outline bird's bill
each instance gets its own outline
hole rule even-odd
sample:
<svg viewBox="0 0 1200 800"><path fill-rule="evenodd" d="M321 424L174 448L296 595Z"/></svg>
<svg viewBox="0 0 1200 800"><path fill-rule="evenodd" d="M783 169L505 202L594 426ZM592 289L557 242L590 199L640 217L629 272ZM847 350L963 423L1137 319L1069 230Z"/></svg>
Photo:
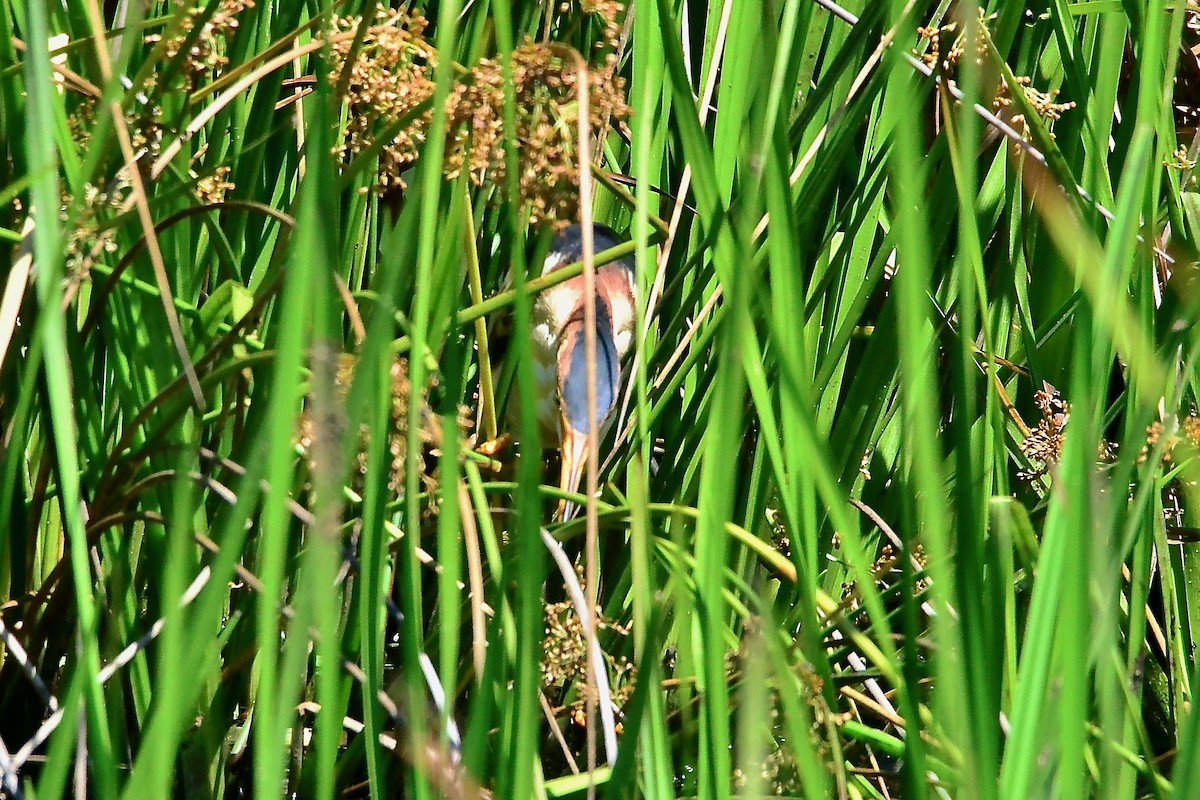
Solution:
<svg viewBox="0 0 1200 800"><path fill-rule="evenodd" d="M562 439L560 489L566 493L578 493L587 463L587 434L574 432L564 421L564 433ZM573 516L576 508L575 504L564 499L559 505L559 517L563 522Z"/></svg>

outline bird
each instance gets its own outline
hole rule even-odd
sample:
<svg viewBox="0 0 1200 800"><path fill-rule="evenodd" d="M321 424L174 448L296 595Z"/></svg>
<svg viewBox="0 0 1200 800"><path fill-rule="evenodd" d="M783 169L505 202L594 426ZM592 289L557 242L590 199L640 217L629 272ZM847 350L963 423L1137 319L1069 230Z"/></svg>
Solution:
<svg viewBox="0 0 1200 800"><path fill-rule="evenodd" d="M533 308L533 351L538 393L538 420L545 441L557 438L561 454L560 490L569 494L577 491L588 460L588 368L585 308L586 276L578 275L540 293ZM594 422L599 435L614 413L621 386L621 361L632 345L637 291L633 262L628 257L599 267L594 274L596 407ZM583 260L583 227L575 223L558 232L543 263L542 276ZM592 224L593 252L599 253L621 244L623 240L608 226ZM569 518L573 507L564 501L559 508L560 519Z"/></svg>

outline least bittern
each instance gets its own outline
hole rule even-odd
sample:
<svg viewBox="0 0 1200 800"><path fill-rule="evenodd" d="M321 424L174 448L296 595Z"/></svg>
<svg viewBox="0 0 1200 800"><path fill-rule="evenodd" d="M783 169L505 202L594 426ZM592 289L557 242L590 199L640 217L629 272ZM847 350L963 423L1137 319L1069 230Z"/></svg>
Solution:
<svg viewBox="0 0 1200 800"><path fill-rule="evenodd" d="M585 275L576 276L541 293L534 306L534 349L539 395L538 418L545 436L555 436L561 446L560 489L571 494L577 491L587 463L588 429L588 364L586 340ZM596 404L594 422L599 435L616 408L621 379L621 360L632 344L636 290L632 260L624 259L599 267L594 275ZM583 259L582 226L571 225L556 236L544 263L543 275ZM593 249L596 254L620 244L622 240L611 229L599 224L593 226ZM559 506L562 519L570 515L570 504Z"/></svg>

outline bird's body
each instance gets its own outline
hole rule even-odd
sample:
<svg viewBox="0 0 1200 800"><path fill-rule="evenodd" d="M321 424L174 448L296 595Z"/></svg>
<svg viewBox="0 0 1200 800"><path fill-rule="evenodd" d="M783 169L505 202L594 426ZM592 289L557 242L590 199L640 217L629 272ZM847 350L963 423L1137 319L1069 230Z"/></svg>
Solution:
<svg viewBox="0 0 1200 800"><path fill-rule="evenodd" d="M576 492L587 460L588 410L588 371L585 304L586 280L582 274L544 291L535 302L533 339L539 395L538 419L546 438L559 441L562 453L561 489ZM631 261L621 260L596 269L594 282L595 298L596 431L601 431L615 410L620 387L620 362L632 343L636 285ZM582 229L574 224L556 237L544 264L543 275L583 259ZM593 226L593 251L598 253L620 244L622 240L609 228L599 225Z"/></svg>

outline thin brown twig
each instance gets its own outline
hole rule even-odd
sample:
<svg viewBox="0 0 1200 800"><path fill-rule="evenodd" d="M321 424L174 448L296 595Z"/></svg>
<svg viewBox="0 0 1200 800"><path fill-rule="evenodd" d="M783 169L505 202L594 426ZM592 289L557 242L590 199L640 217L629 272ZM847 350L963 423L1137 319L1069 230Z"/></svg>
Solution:
<svg viewBox="0 0 1200 800"><path fill-rule="evenodd" d="M554 710L549 703L544 692L539 691L538 695L540 703L552 733L560 747L562 753L572 774L579 774L580 770L568 745L563 734Z"/></svg>
<svg viewBox="0 0 1200 800"><path fill-rule="evenodd" d="M64 83L76 91L94 99L102 98L102 91L89 81L62 64L52 59L49 66L57 73L64 78ZM14 48L22 53L27 52L27 45L20 39L12 36L11 41Z"/></svg>
<svg viewBox="0 0 1200 800"><path fill-rule="evenodd" d="M212 211L227 209L240 209L259 212L277 221L291 229L295 229L295 220L290 215L262 203L240 200L224 200L217 203L187 207L155 224L155 232L159 234L187 219ZM100 315L105 308L107 299L114 290L120 277L146 245L146 239L144 235L131 246L98 289L94 288L89 304L90 310L81 329L86 337L95 328ZM64 294L64 311L68 308L81 284L73 281Z"/></svg>
<svg viewBox="0 0 1200 800"><path fill-rule="evenodd" d="M245 91L252 87L267 75L292 63L297 59L320 50L327 45L354 37L353 32L331 36L327 40L318 38L296 49L283 53L266 62L237 81L207 106L192 120L184 131L163 150L152 166L150 172L151 179L157 179L181 150L184 144L204 128L204 126Z"/></svg>
<svg viewBox="0 0 1200 800"><path fill-rule="evenodd" d="M335 271L332 275L333 282L348 316L355 339L356 344L361 347L366 338L366 328L356 302L347 284L340 274Z"/></svg>
<svg viewBox="0 0 1200 800"><path fill-rule="evenodd" d="M111 488L109 484L130 468L129 464L121 465L117 458L130 451L133 446L138 430L149 421L157 410L179 390L182 379L177 378L150 400L123 432L117 444L110 452L101 474L98 492ZM220 339L198 363L202 365L207 365L234 343L243 330L262 312L282 283L283 275L278 275L263 287L250 310L231 326L231 330Z"/></svg>
<svg viewBox="0 0 1200 800"><path fill-rule="evenodd" d="M300 155L297 167L297 173L298 179L302 180L306 171L306 152L305 143L306 139L305 122L302 98L310 92L301 91L292 96L289 105L294 105L294 123L297 147L297 151ZM294 79L302 78L303 72L302 60L304 56L299 52L301 47L299 39L293 39L293 50L295 56L292 62Z"/></svg>
<svg viewBox="0 0 1200 800"><path fill-rule="evenodd" d="M164 311L173 342L192 393L195 406L201 411L205 410L204 396L183 333L174 303L174 297L157 237L147 195L137 161L124 112L119 101L115 99L108 106L122 154L131 190L131 197L136 207L146 240L147 248L160 294ZM87 14L92 33L96 58L104 81L108 83L113 78L108 50L105 46L105 35L103 18L95 0L88 0Z"/></svg>
<svg viewBox="0 0 1200 800"><path fill-rule="evenodd" d="M873 699L848 685L838 687L838 692L858 704L870 709L872 712L897 728L902 730L906 728L906 721L893 711L880 705Z"/></svg>
<svg viewBox="0 0 1200 800"><path fill-rule="evenodd" d="M587 368L586 531L585 558L587 581L586 593L587 619L581 620L588 644L587 653L588 664L585 688L587 768L590 776L594 775L597 764L597 746L595 733L596 695L597 684L594 677L599 664L595 663L596 617L598 590L598 526L596 502L598 470L598 436L595 416L598 404L595 277L590 156L589 77L586 63L576 54L576 84L579 107L578 113L579 183L584 290L585 351ZM587 793L588 800L595 800L595 781L589 778Z"/></svg>
<svg viewBox="0 0 1200 800"><path fill-rule="evenodd" d="M486 659L486 623L484 609L484 595L481 552L478 531L467 487L459 475L457 489L460 518L463 522L463 538L466 555L470 593L472 633L472 653L477 682L482 683Z"/></svg>

